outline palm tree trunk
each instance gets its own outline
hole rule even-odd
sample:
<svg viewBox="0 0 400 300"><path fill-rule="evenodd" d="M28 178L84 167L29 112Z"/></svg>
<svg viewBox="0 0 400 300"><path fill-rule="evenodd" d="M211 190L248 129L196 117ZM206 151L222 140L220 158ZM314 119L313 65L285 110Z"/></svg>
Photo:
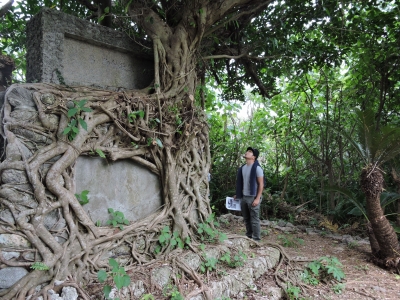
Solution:
<svg viewBox="0 0 400 300"><path fill-rule="evenodd" d="M399 253L399 245L396 233L384 214L380 204L380 195L383 189L383 183L384 181L382 173L376 166L369 165L361 171L361 187L366 196L367 210L367 215L371 225L372 230L370 237L372 252L375 257L384 261L386 266L390 266L389 260L395 262L395 258L400 256ZM379 249L377 249L376 241L379 246Z"/></svg>
<svg viewBox="0 0 400 300"><path fill-rule="evenodd" d="M397 193L399 193L400 195L400 179L397 174L396 170L393 167L391 172L393 180L396 184L397 189ZM400 226L400 200L397 200L397 210L396 225L399 226Z"/></svg>

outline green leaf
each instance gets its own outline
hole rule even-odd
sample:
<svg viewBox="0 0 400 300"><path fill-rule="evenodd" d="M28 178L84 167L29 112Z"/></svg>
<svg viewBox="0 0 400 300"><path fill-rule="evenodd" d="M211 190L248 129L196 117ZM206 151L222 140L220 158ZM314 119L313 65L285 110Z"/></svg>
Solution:
<svg viewBox="0 0 400 300"><path fill-rule="evenodd" d="M119 264L118 263L115 259L111 258L109 260L109 265L113 267L113 268L117 268L117 269L119 268Z"/></svg>
<svg viewBox="0 0 400 300"><path fill-rule="evenodd" d="M163 145L160 139L158 138L156 138L156 142L159 147L162 148L163 148Z"/></svg>
<svg viewBox="0 0 400 300"><path fill-rule="evenodd" d="M85 107L84 106L87 102L87 100L85 99L81 100L76 104L80 107L79 108Z"/></svg>
<svg viewBox="0 0 400 300"><path fill-rule="evenodd" d="M102 283L106 280L107 276L107 272L103 270L99 270L97 274L98 280Z"/></svg>
<svg viewBox="0 0 400 300"><path fill-rule="evenodd" d="M124 276L121 276L117 275L113 277L114 280L114 284L115 283L118 290L122 288L125 281L124 278Z"/></svg>
<svg viewBox="0 0 400 300"><path fill-rule="evenodd" d="M312 262L309 265L308 263L308 268L316 275L318 275L320 267L321 267L321 264L318 262L314 262L316 261Z"/></svg>
<svg viewBox="0 0 400 300"><path fill-rule="evenodd" d="M82 111L87 112L92 112L93 110L87 107L83 107L82 110Z"/></svg>
<svg viewBox="0 0 400 300"><path fill-rule="evenodd" d="M103 158L107 158L106 157L104 153L101 149L97 149L95 150L98 155Z"/></svg>
<svg viewBox="0 0 400 300"><path fill-rule="evenodd" d="M348 214L356 216L362 216L363 214L363 213L360 209L359 207L355 207L350 211L349 210Z"/></svg>
<svg viewBox="0 0 400 300"><path fill-rule="evenodd" d="M67 114L69 118L70 118L75 115L78 111L79 110L75 107L70 109L69 109Z"/></svg>
<svg viewBox="0 0 400 300"><path fill-rule="evenodd" d="M104 10L105 13L109 13L110 9L109 7L106 7Z"/></svg>
<svg viewBox="0 0 400 300"><path fill-rule="evenodd" d="M333 276L336 280L341 281L345 276L344 272L339 268L335 266L327 266L328 273L333 275Z"/></svg>
<svg viewBox="0 0 400 300"><path fill-rule="evenodd" d="M78 132L79 134L79 129L77 127L73 126L72 129L73 132L77 134Z"/></svg>
<svg viewBox="0 0 400 300"><path fill-rule="evenodd" d="M110 298L109 297L109 295L111 291L111 286L107 285L105 287L104 285L103 291L106 299Z"/></svg>
<svg viewBox="0 0 400 300"><path fill-rule="evenodd" d="M66 127L63 132L64 135L66 135L71 131L71 127Z"/></svg>
<svg viewBox="0 0 400 300"><path fill-rule="evenodd" d="M227 235L224 233L220 233L219 236L219 241L222 242L226 240L227 240Z"/></svg>
<svg viewBox="0 0 400 300"><path fill-rule="evenodd" d="M130 0L125 7L125 12L128 12L129 7L131 4L133 0Z"/></svg>
<svg viewBox="0 0 400 300"><path fill-rule="evenodd" d="M75 194L75 195L79 201L79 202L81 205L85 205L85 204L89 203L89 201L87 197L87 194L90 192L87 190L83 190L81 194Z"/></svg>
<svg viewBox="0 0 400 300"><path fill-rule="evenodd" d="M130 285L131 281L130 277L128 275L124 275L122 281L122 286L127 287Z"/></svg>
<svg viewBox="0 0 400 300"><path fill-rule="evenodd" d="M34 262L30 267L31 269L38 270L42 271L49 270L49 267L45 264L42 262Z"/></svg>
<svg viewBox="0 0 400 300"><path fill-rule="evenodd" d="M81 126L81 127L87 131L87 123L81 118L78 119Z"/></svg>

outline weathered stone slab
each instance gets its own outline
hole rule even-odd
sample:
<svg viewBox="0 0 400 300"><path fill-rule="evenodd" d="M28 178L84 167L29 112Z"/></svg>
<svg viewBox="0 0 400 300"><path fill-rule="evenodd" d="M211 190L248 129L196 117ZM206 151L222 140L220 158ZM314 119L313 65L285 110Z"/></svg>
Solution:
<svg viewBox="0 0 400 300"><path fill-rule="evenodd" d="M27 82L41 82L96 87L113 90L122 89L139 89L147 87L153 80L154 69L152 51L145 52L144 47L140 45L123 33L61 12L53 9L44 8L27 23Z"/></svg>
<svg viewBox="0 0 400 300"><path fill-rule="evenodd" d="M28 240L19 235L15 234L0 234L0 248L28 248L31 246Z"/></svg>
<svg viewBox="0 0 400 300"><path fill-rule="evenodd" d="M0 289L5 289L10 287L13 285L28 273L29 272L25 269L21 267L8 267L0 270Z"/></svg>
<svg viewBox="0 0 400 300"><path fill-rule="evenodd" d="M75 170L76 193L79 194L84 190L89 190L88 198L90 202L83 206L94 222L101 221L103 225L111 218L107 208L111 208L115 211L121 211L127 220L132 221L136 221L144 218L156 211L163 205L161 197L159 177L140 165L129 160L122 160L114 162L107 162L107 160L102 158L98 158L78 157Z"/></svg>

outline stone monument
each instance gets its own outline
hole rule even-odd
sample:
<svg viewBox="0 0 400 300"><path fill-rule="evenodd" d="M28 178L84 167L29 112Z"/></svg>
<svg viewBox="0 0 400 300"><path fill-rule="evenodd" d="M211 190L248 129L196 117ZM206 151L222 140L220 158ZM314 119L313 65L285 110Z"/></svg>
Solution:
<svg viewBox="0 0 400 300"><path fill-rule="evenodd" d="M27 81L32 83L39 82L96 87L109 90L128 89L141 89L149 86L153 79L154 71L153 58L151 48L144 50L143 43L139 44L123 33L49 8L44 8L27 23Z"/></svg>

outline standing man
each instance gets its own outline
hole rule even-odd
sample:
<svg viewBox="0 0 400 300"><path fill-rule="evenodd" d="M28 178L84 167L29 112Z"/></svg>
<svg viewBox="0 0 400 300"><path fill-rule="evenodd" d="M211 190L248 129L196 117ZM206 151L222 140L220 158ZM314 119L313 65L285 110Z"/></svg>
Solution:
<svg viewBox="0 0 400 300"><path fill-rule="evenodd" d="M257 159L259 155L259 151L249 146L244 156L246 163L238 169L236 184L236 195L233 197L240 199L242 215L246 226L246 236L256 241L260 241L261 237L260 221L259 214L263 188L264 188L264 176L263 171L258 162Z"/></svg>

